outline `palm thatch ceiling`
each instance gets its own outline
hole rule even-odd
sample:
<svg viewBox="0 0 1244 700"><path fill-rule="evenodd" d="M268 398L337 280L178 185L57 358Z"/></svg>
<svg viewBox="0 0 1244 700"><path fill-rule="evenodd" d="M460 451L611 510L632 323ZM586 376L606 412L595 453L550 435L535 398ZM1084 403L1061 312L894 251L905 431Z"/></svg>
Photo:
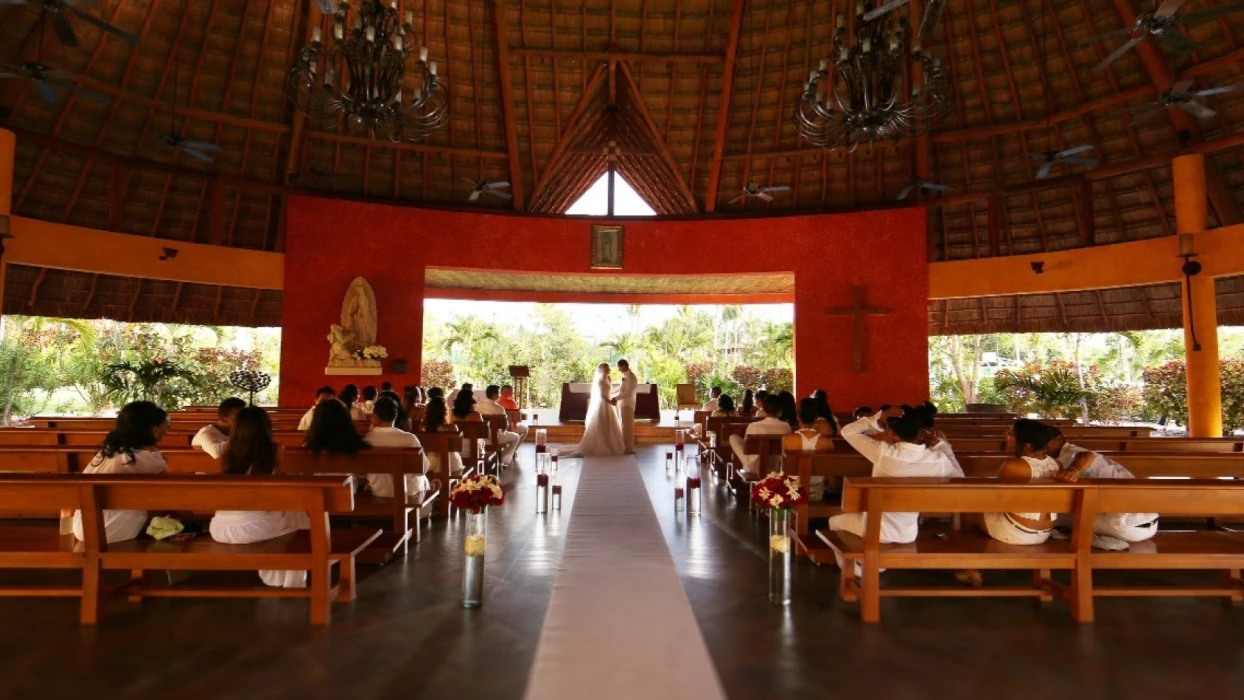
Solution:
<svg viewBox="0 0 1244 700"><path fill-rule="evenodd" d="M929 137L848 153L822 151L800 141L791 117L809 71L828 55L834 15L851 10L849 0L454 0L398 1L415 12L415 31L440 66L450 97L450 123L422 144L398 144L303 128L287 96L286 71L313 26L324 22L310 0L99 0L83 10L141 38L137 48L77 21L78 48L63 47L43 25L38 4L0 7L0 63L37 59L83 76L79 84L113 98L107 106L69 93L60 104L47 104L25 79L0 81L0 124L19 133L13 207L22 216L155 237L281 251L286 194L298 190L417 204L466 206L472 180L512 180L514 200L484 197L472 206L549 213L562 212L605 170L612 135L622 173L660 214L808 211L892 205L927 152L928 179L952 188L930 211L930 261L1060 249L1173 234L1172 156L1183 149L1208 153L1212 225L1242 221L1244 90L1203 99L1217 114L1201 121L1176 108L1143 125L1122 113L1157 98L1175 79L1194 79L1196 89L1238 83L1244 70L1244 14L1229 15L1185 30L1197 49L1185 58L1170 57L1148 39L1103 71L1093 69L1122 40L1080 46L1084 38L1131 25L1153 0L949 0L932 53L946 64L955 86L952 114ZM31 268L8 276L4 308L7 313L115 314L121 306L134 318L261 324L277 321L269 292L167 285ZM1178 314L1159 310L1170 289L1156 288L931 303L930 333L1052 329L1054 324L1086 330L1178 325ZM1091 143L1098 166L1058 166L1048 180L1036 180L1031 154ZM159 141L158 133L170 130L224 147L211 165L189 160ZM792 187L773 202L729 203L749 182ZM1223 281L1219 295L1230 309L1238 282ZM1221 0L1189 0L1188 8L1210 7Z"/></svg>

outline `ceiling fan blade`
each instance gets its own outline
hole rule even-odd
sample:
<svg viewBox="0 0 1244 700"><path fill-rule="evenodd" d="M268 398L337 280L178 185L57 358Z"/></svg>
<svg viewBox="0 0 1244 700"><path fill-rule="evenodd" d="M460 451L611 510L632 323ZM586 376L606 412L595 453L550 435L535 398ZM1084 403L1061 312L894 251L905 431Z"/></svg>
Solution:
<svg viewBox="0 0 1244 700"><path fill-rule="evenodd" d="M1094 166L1098 164L1097 159L1079 158L1064 158L1059 161L1065 164L1076 165Z"/></svg>
<svg viewBox="0 0 1244 700"><path fill-rule="evenodd" d="M1135 29L1133 26L1106 32L1082 39L1079 43L1079 46L1082 47L1118 36L1131 34Z"/></svg>
<svg viewBox="0 0 1244 700"><path fill-rule="evenodd" d="M1237 83L1231 85L1207 89L1194 92L1193 95L1201 97L1221 94L1234 91L1240 89L1244 84Z"/></svg>
<svg viewBox="0 0 1244 700"><path fill-rule="evenodd" d="M79 44L75 33L66 15L59 12L50 12L46 15L49 19L53 27L54 33L62 44L71 47L77 47Z"/></svg>
<svg viewBox="0 0 1244 700"><path fill-rule="evenodd" d="M1103 70L1119 58L1125 53L1143 40L1143 36L1134 36L1093 68L1096 70Z"/></svg>
<svg viewBox="0 0 1244 700"><path fill-rule="evenodd" d="M185 140L184 139L180 141L180 146L184 148L192 148L201 151L217 151L221 150L221 146L208 142L201 142Z"/></svg>
<svg viewBox="0 0 1244 700"><path fill-rule="evenodd" d="M925 12L920 25L917 37L917 45L921 47L928 45L939 22L945 7L946 0L931 0L926 6Z"/></svg>
<svg viewBox="0 0 1244 700"><path fill-rule="evenodd" d="M61 88L75 93L85 98L104 105L110 105L112 101L111 97L99 93L73 84L60 85Z"/></svg>
<svg viewBox="0 0 1244 700"><path fill-rule="evenodd" d="M1065 149L1057 153L1056 158L1062 159L1066 157L1091 150L1095 147L1089 144L1079 146Z"/></svg>
<svg viewBox="0 0 1244 700"><path fill-rule="evenodd" d="M1168 17L1174 14L1187 0L1165 0L1158 8L1154 14L1155 17Z"/></svg>
<svg viewBox="0 0 1244 700"><path fill-rule="evenodd" d="M1043 164L1041 168L1038 171L1035 179L1043 179L1049 174L1053 164L1048 162Z"/></svg>
<svg viewBox="0 0 1244 700"><path fill-rule="evenodd" d="M733 204L738 203L745 199L748 195L744 193L728 201L728 204Z"/></svg>
<svg viewBox="0 0 1244 700"><path fill-rule="evenodd" d="M1228 14L1244 10L1244 3L1237 2L1237 3L1209 7L1183 14L1179 18L1179 22L1184 25L1189 26L1201 23Z"/></svg>
<svg viewBox="0 0 1244 700"><path fill-rule="evenodd" d="M906 185L898 194L895 200L901 201L905 200L911 192L913 188L912 185Z"/></svg>
<svg viewBox="0 0 1244 700"><path fill-rule="evenodd" d="M76 17L136 47L139 43L139 38L132 34L123 31L102 20L71 6L69 9Z"/></svg>
<svg viewBox="0 0 1244 700"><path fill-rule="evenodd" d="M1193 83L1193 80L1189 79L1184 79L1172 85L1169 91L1176 94L1181 93L1186 93Z"/></svg>
<svg viewBox="0 0 1244 700"><path fill-rule="evenodd" d="M926 182L922 181L920 185L922 188L934 191L943 192L949 191L949 186L944 185L936 183Z"/></svg>
<svg viewBox="0 0 1244 700"><path fill-rule="evenodd" d="M772 202L774 199L774 197L766 192L761 191L754 196L766 202Z"/></svg>
<svg viewBox="0 0 1244 700"><path fill-rule="evenodd" d="M507 200L512 199L512 195L509 193L498 191L491 190L487 190L486 193L492 196L502 198Z"/></svg>
<svg viewBox="0 0 1244 700"><path fill-rule="evenodd" d="M482 190L474 189L468 197L468 201L473 202L478 200L482 194Z"/></svg>
<svg viewBox="0 0 1244 700"><path fill-rule="evenodd" d="M762 192L769 192L769 193L790 191L790 186L786 186L771 186L759 189Z"/></svg>
<svg viewBox="0 0 1244 700"><path fill-rule="evenodd" d="M183 145L178 147L178 150L187 155L206 163L212 163L212 158L192 148L188 148Z"/></svg>
<svg viewBox="0 0 1244 700"><path fill-rule="evenodd" d="M1177 104L1178 107L1200 119L1210 119L1218 114L1215 110L1193 101L1185 101Z"/></svg>
<svg viewBox="0 0 1244 700"><path fill-rule="evenodd" d="M29 77L24 75L13 73L9 73L0 73L0 79L23 78Z"/></svg>
<svg viewBox="0 0 1244 700"><path fill-rule="evenodd" d="M497 181L495 182L489 182L485 183L484 187L489 190L496 189L511 187L509 181Z"/></svg>
<svg viewBox="0 0 1244 700"><path fill-rule="evenodd" d="M36 88L44 102L50 105L57 105L62 103L62 99L49 84L39 81L35 81Z"/></svg>
<svg viewBox="0 0 1244 700"><path fill-rule="evenodd" d="M862 17L864 21L871 22L897 8L907 4L910 0L891 0L891 1L875 8L864 14Z"/></svg>

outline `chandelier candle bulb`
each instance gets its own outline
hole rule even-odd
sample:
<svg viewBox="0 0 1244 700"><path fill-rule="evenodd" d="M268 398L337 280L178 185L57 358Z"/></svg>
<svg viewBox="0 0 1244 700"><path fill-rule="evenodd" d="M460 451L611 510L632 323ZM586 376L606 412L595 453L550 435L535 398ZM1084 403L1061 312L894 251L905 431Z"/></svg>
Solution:
<svg viewBox="0 0 1244 700"><path fill-rule="evenodd" d="M840 13L836 18L836 27L840 29L845 29L845 15Z"/></svg>
<svg viewBox="0 0 1244 700"><path fill-rule="evenodd" d="M313 28L312 35L312 43L319 43L322 37L321 28L317 26Z"/></svg>
<svg viewBox="0 0 1244 700"><path fill-rule="evenodd" d="M368 26L365 31L366 39L369 43L374 43L375 37L375 28Z"/></svg>
<svg viewBox="0 0 1244 700"><path fill-rule="evenodd" d="M428 50L426 46L420 48L420 61L427 62L428 58Z"/></svg>
<svg viewBox="0 0 1244 700"><path fill-rule="evenodd" d="M437 62L432 60L429 64L429 72L431 76L437 76Z"/></svg>
<svg viewBox="0 0 1244 700"><path fill-rule="evenodd" d="M819 61L818 72L822 73L827 72L828 68L828 59L822 59ZM813 77L815 77L817 73L813 73Z"/></svg>
<svg viewBox="0 0 1244 700"><path fill-rule="evenodd" d="M333 33L334 39L341 40L343 37L343 26L340 22L334 24Z"/></svg>
<svg viewBox="0 0 1244 700"><path fill-rule="evenodd" d="M407 25L413 25L414 14L412 10L406 10L404 16L404 23Z"/></svg>
<svg viewBox="0 0 1244 700"><path fill-rule="evenodd" d="M401 35L395 35L393 39L393 46L396 51L403 51L403 39Z"/></svg>

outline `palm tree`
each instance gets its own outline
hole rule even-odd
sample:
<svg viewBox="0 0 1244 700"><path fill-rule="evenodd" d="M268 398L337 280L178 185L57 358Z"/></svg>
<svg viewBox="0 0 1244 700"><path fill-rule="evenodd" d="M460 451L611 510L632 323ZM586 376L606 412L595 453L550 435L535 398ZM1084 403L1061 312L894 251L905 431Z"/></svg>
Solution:
<svg viewBox="0 0 1244 700"><path fill-rule="evenodd" d="M473 357L473 348L480 342L486 340L499 340L499 335L494 325L485 321L472 314L459 317L445 325L445 335L442 341L442 346L446 353L452 354L455 347L459 347L469 363Z"/></svg>

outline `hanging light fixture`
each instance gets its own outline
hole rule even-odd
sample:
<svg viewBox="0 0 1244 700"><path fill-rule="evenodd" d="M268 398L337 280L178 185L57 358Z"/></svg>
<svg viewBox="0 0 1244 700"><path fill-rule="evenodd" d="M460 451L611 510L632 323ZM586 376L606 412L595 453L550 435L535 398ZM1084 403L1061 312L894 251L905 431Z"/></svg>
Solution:
<svg viewBox="0 0 1244 700"><path fill-rule="evenodd" d="M354 7L343 1L336 5L330 37L325 41L319 26L313 28L311 42L299 52L289 72L291 96L297 106L321 128L330 128L340 124L348 131L374 138L387 138L393 141L420 141L444 125L448 117L448 96L445 86L437 76L437 61L428 61L428 47L419 45L413 31L413 11L407 9L400 19L396 0L387 5L377 0L362 0Z"/></svg>
<svg viewBox="0 0 1244 700"><path fill-rule="evenodd" d="M926 8L918 34L913 40L907 19L894 11L910 0L895 0L882 4L869 0L856 0L853 31L848 29L845 14L837 14L831 58L821 60L818 70L811 72L795 115L796 130L808 141L828 150L844 149L851 152L861 144L912 136L929 131L951 108L949 79L938 61L922 49L931 38L946 0L931 0Z"/></svg>

